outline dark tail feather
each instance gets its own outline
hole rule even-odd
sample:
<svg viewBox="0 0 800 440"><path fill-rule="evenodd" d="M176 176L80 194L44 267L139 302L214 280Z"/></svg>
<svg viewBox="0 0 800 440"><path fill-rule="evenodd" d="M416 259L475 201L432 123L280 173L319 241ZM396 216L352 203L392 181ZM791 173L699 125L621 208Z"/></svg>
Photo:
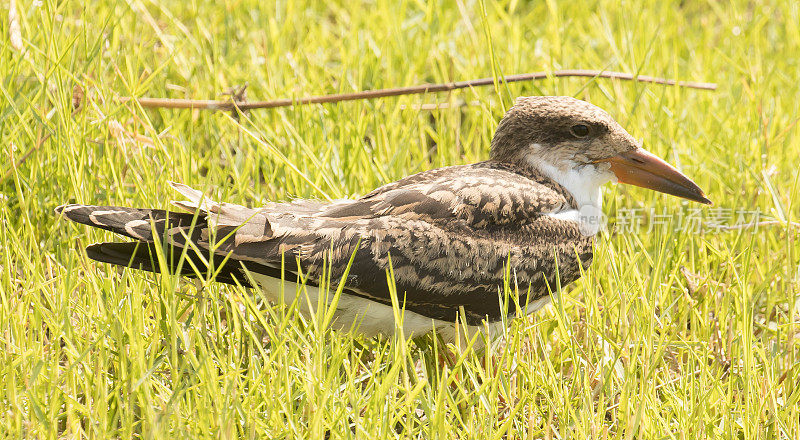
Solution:
<svg viewBox="0 0 800 440"><path fill-rule="evenodd" d="M216 281L250 287L250 283L242 268L241 262L219 255L200 255L188 245L184 256L184 248L186 241L197 242L202 232L208 226L205 214L173 212L157 209L144 209L109 206L75 205L66 205L56 208L56 213L62 214L69 220L117 233L138 240L134 242L118 243L98 243L87 247L87 255L94 260L121 266L159 273L164 269L189 277L210 277L213 271ZM157 246L164 250L164 265L160 264L156 252ZM177 234L168 234L170 230L181 230ZM165 239L165 234L171 238Z"/></svg>
<svg viewBox="0 0 800 440"><path fill-rule="evenodd" d="M242 264L238 261L215 255L210 258L207 254L204 259L192 249L187 249L184 257L182 248L166 245L163 253L166 267L170 272L193 278L207 278L212 275L208 272L213 272L216 281L234 285L239 284L245 287L251 287L250 283L242 268ZM97 243L87 247L87 254L91 259L116 265L158 273L162 273L162 264L159 263L156 246L160 246L159 244L141 242L111 243ZM210 268L206 261L210 263Z"/></svg>
<svg viewBox="0 0 800 440"><path fill-rule="evenodd" d="M195 229L199 230L207 226L204 214L195 215L191 213L173 212L157 209L142 209L125 207L80 205L73 204L59 206L56 210L56 214L62 214L70 220L83 224L114 232L135 239L150 242L156 241L153 236L162 237L168 229L177 227L189 229L195 221Z"/></svg>

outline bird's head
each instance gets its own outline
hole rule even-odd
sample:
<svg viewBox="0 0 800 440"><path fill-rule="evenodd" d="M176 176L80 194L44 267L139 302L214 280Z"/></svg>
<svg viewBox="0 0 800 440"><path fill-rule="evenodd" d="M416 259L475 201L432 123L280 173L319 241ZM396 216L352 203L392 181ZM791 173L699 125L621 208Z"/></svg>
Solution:
<svg viewBox="0 0 800 440"><path fill-rule="evenodd" d="M491 158L498 161L534 167L563 186L578 199L582 198L577 192L593 190L606 182L614 180L662 192L706 204L711 204L697 185L673 167L641 147L637 141L605 111L585 101L563 96L520 97L500 122L492 141Z"/></svg>

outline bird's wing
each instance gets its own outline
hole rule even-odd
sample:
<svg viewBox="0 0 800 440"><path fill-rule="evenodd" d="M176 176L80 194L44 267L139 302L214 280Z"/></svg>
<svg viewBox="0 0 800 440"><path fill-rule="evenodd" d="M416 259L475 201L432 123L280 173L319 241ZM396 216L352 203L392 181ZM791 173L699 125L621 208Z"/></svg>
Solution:
<svg viewBox="0 0 800 440"><path fill-rule="evenodd" d="M580 277L580 266L587 267L591 260L592 240L581 233L576 222L560 220L547 214L571 208L574 202L569 193L540 176L526 174L499 164L482 163L473 165L443 168L421 173L387 185L353 202L324 208L314 216L334 234L316 241L317 246L308 249L304 259L318 262L333 242L333 258L343 268L346 260L356 249L357 238L362 242L348 274L347 286L352 290L373 300L388 303L390 293L385 272L389 266L389 257L398 294L403 296L406 308L427 316L451 320L462 306L472 324L484 318L499 319L502 313L498 300L498 287L502 287L507 269L524 294L530 286L532 299L539 298L556 286L556 272L562 286ZM309 232L298 232L307 237ZM556 270L556 257L560 268Z"/></svg>

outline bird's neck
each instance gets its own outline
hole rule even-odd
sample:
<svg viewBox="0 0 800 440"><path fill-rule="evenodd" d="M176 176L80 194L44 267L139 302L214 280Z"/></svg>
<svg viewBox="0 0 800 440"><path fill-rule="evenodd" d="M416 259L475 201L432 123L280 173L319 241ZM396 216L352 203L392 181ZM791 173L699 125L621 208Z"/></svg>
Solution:
<svg viewBox="0 0 800 440"><path fill-rule="evenodd" d="M605 165L579 164L566 159L557 165L550 162L537 155L531 155L526 158L527 165L563 187L572 196L574 201L572 207L566 207L561 211L552 213L553 216L566 220L578 222L582 231L587 235L595 235L603 224L601 185L613 180L614 176Z"/></svg>
<svg viewBox="0 0 800 440"><path fill-rule="evenodd" d="M558 184L571 194L574 200L573 209L580 209L586 206L590 206L598 209L602 209L602 195L600 187L610 180L606 173L600 172L593 166L556 167L547 163L538 163L535 168L544 175Z"/></svg>

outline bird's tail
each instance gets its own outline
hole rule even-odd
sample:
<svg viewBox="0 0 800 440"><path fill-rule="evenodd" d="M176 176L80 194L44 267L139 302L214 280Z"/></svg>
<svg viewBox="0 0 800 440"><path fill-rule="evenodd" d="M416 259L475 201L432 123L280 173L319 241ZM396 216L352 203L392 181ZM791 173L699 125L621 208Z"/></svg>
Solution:
<svg viewBox="0 0 800 440"><path fill-rule="evenodd" d="M113 232L136 240L122 243L112 242L92 244L87 249L87 255L94 260L154 272L168 271L191 277L214 277L217 281L248 286L249 282L242 269L242 264L236 260L217 254L207 246L209 233L207 213L197 208L194 213L174 212L158 209L144 209L120 207L71 204L57 207L55 212L73 221Z"/></svg>

